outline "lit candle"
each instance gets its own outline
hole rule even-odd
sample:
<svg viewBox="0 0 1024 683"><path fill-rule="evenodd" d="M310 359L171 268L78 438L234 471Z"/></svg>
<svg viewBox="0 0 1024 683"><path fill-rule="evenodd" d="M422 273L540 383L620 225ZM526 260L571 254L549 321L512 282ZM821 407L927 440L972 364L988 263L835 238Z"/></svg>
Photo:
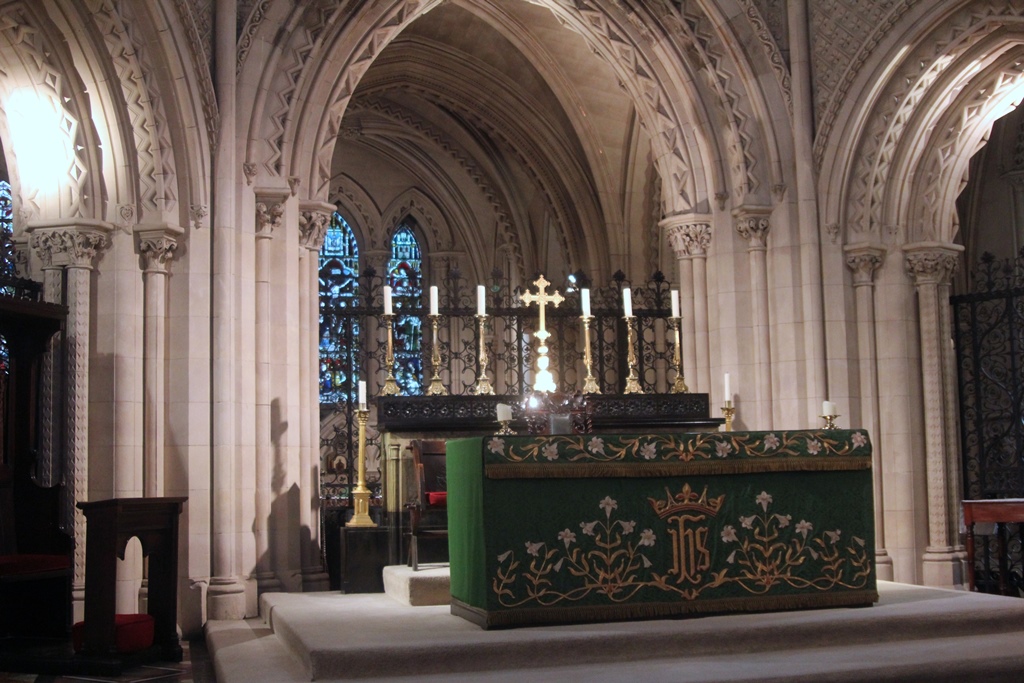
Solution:
<svg viewBox="0 0 1024 683"><path fill-rule="evenodd" d="M834 416L838 414L837 412L836 405L834 402L826 400L822 404L822 415Z"/></svg>
<svg viewBox="0 0 1024 683"><path fill-rule="evenodd" d="M580 290L581 292L581 303L582 315L588 317L591 315L590 295L590 291L588 288L584 288Z"/></svg>
<svg viewBox="0 0 1024 683"><path fill-rule="evenodd" d="M477 315L481 316L485 315L485 289L484 285L477 285Z"/></svg>
<svg viewBox="0 0 1024 683"><path fill-rule="evenodd" d="M498 403L496 407L497 418L498 422L508 422L512 420L512 410L510 405Z"/></svg>
<svg viewBox="0 0 1024 683"><path fill-rule="evenodd" d="M429 295L430 315L438 315L438 286L431 286L429 290Z"/></svg>
<svg viewBox="0 0 1024 683"><path fill-rule="evenodd" d="M680 317L680 303L679 294L678 290L673 289L671 292L671 313L672 317L676 318Z"/></svg>
<svg viewBox="0 0 1024 683"><path fill-rule="evenodd" d="M724 386L725 400L731 400L731 396L730 377L729 373L724 373Z"/></svg>
<svg viewBox="0 0 1024 683"><path fill-rule="evenodd" d="M622 290L624 314L625 317L632 317L633 313L632 306L631 289L627 287Z"/></svg>
<svg viewBox="0 0 1024 683"><path fill-rule="evenodd" d="M392 289L390 285L385 285L383 291L384 313L385 315L389 315L393 314L392 293Z"/></svg>
<svg viewBox="0 0 1024 683"><path fill-rule="evenodd" d="M366 381L358 381L358 402L359 410L366 410L367 397L366 396Z"/></svg>

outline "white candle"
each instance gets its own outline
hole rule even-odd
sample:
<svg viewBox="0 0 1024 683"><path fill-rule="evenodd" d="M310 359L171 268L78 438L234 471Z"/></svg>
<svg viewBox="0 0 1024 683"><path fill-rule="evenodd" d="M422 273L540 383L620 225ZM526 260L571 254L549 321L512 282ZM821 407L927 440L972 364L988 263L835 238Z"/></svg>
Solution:
<svg viewBox="0 0 1024 683"><path fill-rule="evenodd" d="M484 285L477 285L477 315L481 316L485 315L485 289Z"/></svg>
<svg viewBox="0 0 1024 683"><path fill-rule="evenodd" d="M512 410L510 405L500 403L496 405L497 420L500 422L508 422L512 420Z"/></svg>
<svg viewBox="0 0 1024 683"><path fill-rule="evenodd" d="M429 290L429 297L430 315L438 315L438 286L431 286Z"/></svg>
<svg viewBox="0 0 1024 683"><path fill-rule="evenodd" d="M624 314L625 317L632 317L633 313L632 306L631 289L627 287L622 290Z"/></svg>
<svg viewBox="0 0 1024 683"><path fill-rule="evenodd" d="M367 397L366 396L366 381L358 381L358 400L359 410L366 410Z"/></svg>
<svg viewBox="0 0 1024 683"><path fill-rule="evenodd" d="M826 400L822 404L822 415L827 415L834 416L838 414L837 412L836 405L834 402Z"/></svg>
<svg viewBox="0 0 1024 683"><path fill-rule="evenodd" d="M589 317L591 314L590 289L586 288L581 289L581 303L582 315Z"/></svg>
<svg viewBox="0 0 1024 683"><path fill-rule="evenodd" d="M679 294L678 290L673 289L671 292L671 313L672 317L676 318L680 317L680 303Z"/></svg>
<svg viewBox="0 0 1024 683"><path fill-rule="evenodd" d="M724 386L725 400L731 400L731 396L730 377L729 373L724 373Z"/></svg>
<svg viewBox="0 0 1024 683"><path fill-rule="evenodd" d="M393 314L392 289L390 285L385 285L383 291L384 314L389 315Z"/></svg>

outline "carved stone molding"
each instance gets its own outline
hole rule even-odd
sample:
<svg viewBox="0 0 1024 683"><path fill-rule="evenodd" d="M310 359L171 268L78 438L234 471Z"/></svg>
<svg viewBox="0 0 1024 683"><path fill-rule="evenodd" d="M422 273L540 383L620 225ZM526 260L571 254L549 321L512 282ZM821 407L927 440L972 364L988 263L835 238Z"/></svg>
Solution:
<svg viewBox="0 0 1024 683"><path fill-rule="evenodd" d="M767 208L750 207L738 209L733 212L735 228L741 237L746 240L750 249L766 249L767 237L770 230L770 216L771 210Z"/></svg>
<svg viewBox="0 0 1024 683"><path fill-rule="evenodd" d="M964 250L963 246L950 243L926 242L905 245L903 249L905 253L907 271L917 286L926 285L949 285L959 266L960 254Z"/></svg>
<svg viewBox="0 0 1024 683"><path fill-rule="evenodd" d="M844 247L846 265L852 270L855 286L873 285L874 275L884 261L887 251L885 247L877 244L861 243Z"/></svg>
<svg viewBox="0 0 1024 683"><path fill-rule="evenodd" d="M246 184L251 186L257 174L257 164L253 162L243 162L243 173L246 179Z"/></svg>
<svg viewBox="0 0 1024 683"><path fill-rule="evenodd" d="M27 229L31 235L31 246L38 254L44 267L63 266L92 269L96 255L109 245L109 233L113 230L109 224L97 221L82 221L74 224L31 226Z"/></svg>
<svg viewBox="0 0 1024 683"><path fill-rule="evenodd" d="M199 204L193 204L190 208L189 215L194 229L199 230L204 226L204 220L209 214L209 210L208 206Z"/></svg>
<svg viewBox="0 0 1024 683"><path fill-rule="evenodd" d="M178 240L185 230L179 226L167 225L152 226L140 225L136 227L136 234L138 238L138 251L142 258L145 273L166 273L168 262L173 258L178 246Z"/></svg>

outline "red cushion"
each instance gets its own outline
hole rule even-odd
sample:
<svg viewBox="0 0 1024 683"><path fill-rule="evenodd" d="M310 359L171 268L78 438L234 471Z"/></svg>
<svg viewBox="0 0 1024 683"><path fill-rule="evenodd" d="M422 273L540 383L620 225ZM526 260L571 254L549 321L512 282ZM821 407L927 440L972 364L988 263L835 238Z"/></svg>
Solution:
<svg viewBox="0 0 1024 683"><path fill-rule="evenodd" d="M115 614L115 644L117 653L131 653L151 647L154 641L154 618L148 614ZM73 648L75 652L81 652L85 638L85 623L80 621L74 624L72 631Z"/></svg>
<svg viewBox="0 0 1024 683"><path fill-rule="evenodd" d="M70 568L70 558L65 555L21 554L0 555L0 576L13 576L63 570Z"/></svg>
<svg viewBox="0 0 1024 683"><path fill-rule="evenodd" d="M446 506L447 496L447 491L441 491L439 492L427 492L428 504L432 506Z"/></svg>

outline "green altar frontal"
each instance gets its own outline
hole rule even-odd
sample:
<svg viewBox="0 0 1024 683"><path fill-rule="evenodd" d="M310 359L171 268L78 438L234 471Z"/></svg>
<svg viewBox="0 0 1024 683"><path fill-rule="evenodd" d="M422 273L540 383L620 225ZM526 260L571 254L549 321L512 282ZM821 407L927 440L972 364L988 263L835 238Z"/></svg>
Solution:
<svg viewBox="0 0 1024 683"><path fill-rule="evenodd" d="M876 602L870 441L864 430L613 435L498 436L448 441L447 462L452 612L486 628L534 624L654 618L673 615L865 605Z"/></svg>

